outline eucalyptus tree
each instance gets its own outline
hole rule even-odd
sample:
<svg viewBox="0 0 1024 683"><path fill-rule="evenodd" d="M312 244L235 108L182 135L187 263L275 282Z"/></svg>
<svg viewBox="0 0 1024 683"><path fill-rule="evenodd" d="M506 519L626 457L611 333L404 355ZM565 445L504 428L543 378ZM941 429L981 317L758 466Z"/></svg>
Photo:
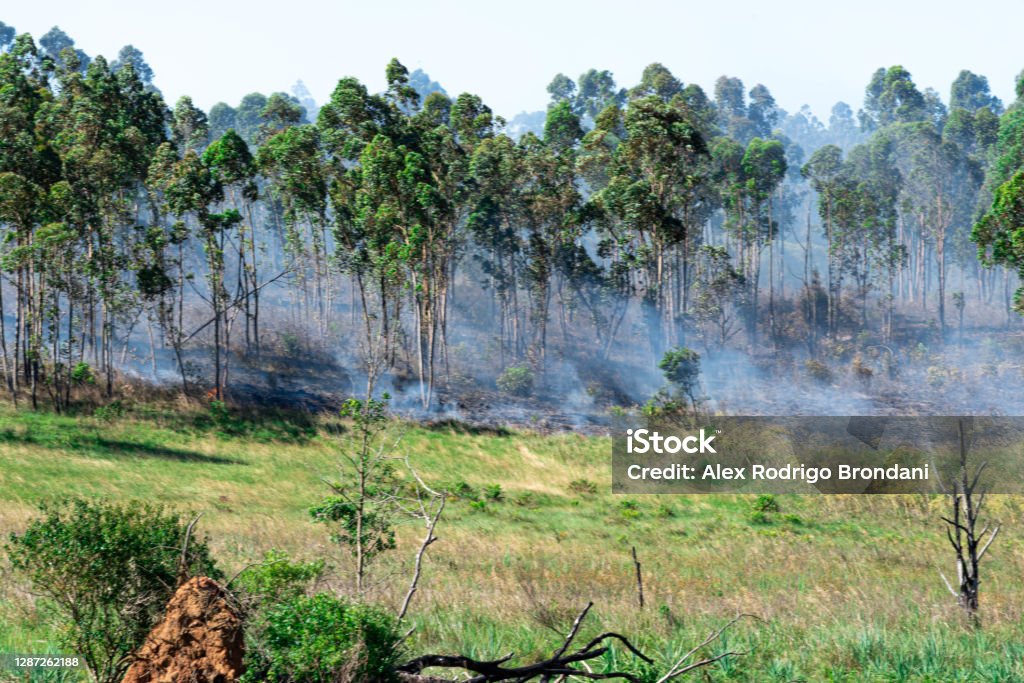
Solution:
<svg viewBox="0 0 1024 683"><path fill-rule="evenodd" d="M829 144L833 144L847 151L864 140L863 130L859 129L851 107L846 102L837 102L832 108L830 112L828 127Z"/></svg>
<svg viewBox="0 0 1024 683"><path fill-rule="evenodd" d="M601 176L607 181L591 197L591 211L600 216L599 224L607 236L613 262L630 264L630 286L639 297L652 349L659 356L665 347L678 342L686 300L675 294L686 292L686 266L699 235L696 225L702 225L703 214L698 210L706 200L705 186L709 179L708 150L704 139L681 99L675 97L667 102L658 95L647 95L631 101L620 118L612 110L600 116L597 127L585 143L588 153L584 162L591 177ZM676 254L683 268L673 268ZM614 132L614 142L611 146L605 144Z"/></svg>
<svg viewBox="0 0 1024 683"><path fill-rule="evenodd" d="M214 369L213 396L218 400L224 400L228 367L227 320L229 297L225 284L226 265L225 252L226 234L243 219L237 210L229 209L220 213L213 211L213 207L222 201L224 196L223 187L215 175L194 150L187 150L179 159L164 147L159 160L166 165L154 178L169 212L183 220L194 219L206 258L207 295L203 297L211 308L214 337L213 351Z"/></svg>
<svg viewBox="0 0 1024 683"><path fill-rule="evenodd" d="M207 115L200 109L194 105L191 98L183 95L176 103L172 113L171 126L172 138L177 146L184 152L190 150L198 152L205 148L209 141L210 127Z"/></svg>
<svg viewBox="0 0 1024 683"><path fill-rule="evenodd" d="M553 78L546 88L551 100L551 104L556 104L560 102L571 102L575 99L577 88L576 83L570 78L564 74L558 73Z"/></svg>
<svg viewBox="0 0 1024 683"><path fill-rule="evenodd" d="M211 138L215 139L220 137L230 129L237 129L237 113L235 109L223 102L218 102L211 107L208 116L209 133Z"/></svg>
<svg viewBox="0 0 1024 683"><path fill-rule="evenodd" d="M347 77L339 81L329 99L320 110L316 126L325 156L324 169L331 212L338 265L354 279L360 304L364 335L362 346L366 362L368 395L372 394L376 378L383 365L391 356L392 341L391 334L395 320L393 301L397 295L393 269L385 264L382 257L388 253L388 240L373 234L372 213L364 210L360 194L364 172L360 161L367 147L378 135L382 135L393 127L394 114L383 96L369 93L366 87L355 78Z"/></svg>
<svg viewBox="0 0 1024 683"><path fill-rule="evenodd" d="M937 272L939 328L945 330L945 299L947 275L946 249L954 230L967 230L982 180L981 168L959 147L949 140L944 141L930 122L895 126L891 132L897 148L896 162L903 179L903 203L916 228L917 249L915 253L917 285L923 307L927 297L926 270L928 266L927 242L933 243Z"/></svg>
<svg viewBox="0 0 1024 683"><path fill-rule="evenodd" d="M263 112L267 104L268 98L260 93L249 93L243 97L239 104L234 110L234 120L231 126L251 145L258 144L261 140L261 127L264 122Z"/></svg>
<svg viewBox="0 0 1024 683"><path fill-rule="evenodd" d="M779 140L766 140L754 137L747 146L740 164L750 206L747 214L750 220L744 225L746 236L753 248L749 251L751 260L748 272L751 287L750 300L750 335L752 343L756 344L759 297L759 288L762 251L766 245L772 249L778 233L778 223L774 210L776 190L785 177L787 165L784 147ZM770 328L774 337L777 329L775 317L774 296L774 272L770 270L769 277L771 295L769 302ZM774 268L773 254L770 250L768 259L770 268Z"/></svg>
<svg viewBox="0 0 1024 683"><path fill-rule="evenodd" d="M873 75L865 91L864 107L859 113L860 127L868 132L893 124L915 122L927 120L929 116L928 103L913 81L910 73L903 66L896 65L887 69L879 68Z"/></svg>
<svg viewBox="0 0 1024 683"><path fill-rule="evenodd" d="M683 83L671 73L669 69L660 63L655 62L646 66L642 73L640 82L629 91L629 99L637 99L654 96L666 101L670 100L683 90Z"/></svg>
<svg viewBox="0 0 1024 683"><path fill-rule="evenodd" d="M0 360L9 392L15 398L22 380L31 386L34 402L39 375L41 319L35 284L37 280L31 256L35 228L39 222L42 197L58 172L52 150L42 128L36 125L53 101L47 86L47 74L38 69L37 49L30 36L22 35L9 52L0 55L0 89L5 94L0 100L0 137L4 142L0 147L0 225L5 229L2 235L0 270L12 274L15 287L14 315L15 327L13 355L8 351L5 324L5 304L0 291Z"/></svg>
<svg viewBox="0 0 1024 683"><path fill-rule="evenodd" d="M968 70L962 70L951 85L950 99L949 106L950 110L963 109L973 113L986 108L992 113L997 115L1003 112L1003 105L999 98L991 94L988 80L985 76L976 74Z"/></svg>
<svg viewBox="0 0 1024 683"><path fill-rule="evenodd" d="M770 133L770 128L765 134L762 130L767 122L762 119L766 115L770 117L774 116L774 101L770 106L764 96L768 91L762 87L755 89L761 101L752 112L760 118L756 122L750 118L743 83L739 78L722 76L715 82L714 97L719 127L726 133L742 145L746 145L752 138Z"/></svg>
<svg viewBox="0 0 1024 683"><path fill-rule="evenodd" d="M854 243L860 242L853 250L854 276L858 282L861 299L861 323L866 327L868 323L867 302L869 288L874 281L884 287L883 303L882 338L887 342L892 339L896 275L906 259L906 251L898 232L898 203L903 181L895 160L895 144L887 134L876 134L871 140L853 149L844 165L844 174L854 180Z"/></svg>
<svg viewBox="0 0 1024 683"><path fill-rule="evenodd" d="M180 153L173 143L165 142L159 146L154 154L149 170L146 184L153 210L153 221L142 237L143 264L136 276L141 296L155 307L156 319L161 329L164 342L170 344L181 380L183 396L189 396L190 390L184 357L186 338L184 323L186 284L193 277L187 270L185 249L191 237L190 225L183 219L165 226L165 214L173 214L173 208L167 206L163 199L163 189L171 185Z"/></svg>
<svg viewBox="0 0 1024 683"><path fill-rule="evenodd" d="M1000 265L1013 270L1020 276L1024 277L1024 240L1020 229L1024 222L1024 72L1018 78L1016 89L1017 98L1000 118L997 138L992 147L993 160L987 171L985 185L991 199L985 203L983 215L978 219L972 229L971 238L978 246L978 257L984 265ZM1013 296L1012 308L1024 316L1024 287L1018 287Z"/></svg>
<svg viewBox="0 0 1024 683"><path fill-rule="evenodd" d="M50 60L56 65L63 65L65 57L64 51L69 50L77 57L79 62L78 67L84 69L88 64L89 59L84 52L75 49L75 42L70 36L56 25L39 39L39 46L41 50L41 56Z"/></svg>
<svg viewBox="0 0 1024 683"><path fill-rule="evenodd" d="M510 359L517 360L523 351L523 335L518 295L523 273L524 246L518 229L525 209L525 200L520 180L525 174L525 149L506 135L501 134L482 141L474 150L470 160L469 171L476 187L467 219L467 226L477 246L476 257L486 278L485 285L498 304L499 363L504 367Z"/></svg>
<svg viewBox="0 0 1024 683"><path fill-rule="evenodd" d="M749 104L746 116L751 123L756 135L762 138L767 138L771 136L780 117L780 110L768 88L761 84L757 84L749 91Z"/></svg>
<svg viewBox="0 0 1024 683"><path fill-rule="evenodd" d="M801 170L818 196L818 211L822 221L827 243L828 262L827 275L827 291L828 295L827 328L829 334L835 334L839 293L836 286L836 270L835 225L834 216L841 191L842 150L834 145L828 145L816 151Z"/></svg>
<svg viewBox="0 0 1024 683"><path fill-rule="evenodd" d="M526 285L530 300L530 318L533 334L533 359L542 376L545 370L551 299L554 291L558 290L560 319L565 329L566 294L562 289L566 272L562 259L571 252L579 237L579 211L582 199L577 187L577 173L575 163L575 147L584 134L578 117L564 101L552 107L548 111L543 141L528 133L520 142L524 155L524 173L520 181L524 201L523 208L525 265Z"/></svg>
<svg viewBox="0 0 1024 683"><path fill-rule="evenodd" d="M328 279L328 214L327 181L319 131L312 125L288 126L267 139L259 149L256 156L262 173L269 183L271 193L283 206L284 238L287 260L285 268L291 272L294 301L293 313L307 320L315 320L320 338L326 333L330 310L331 288Z"/></svg>
<svg viewBox="0 0 1024 683"><path fill-rule="evenodd" d="M604 70L589 69L578 78L578 91L574 103L574 112L583 119L593 121L602 110L611 105L624 103L626 92L621 89L616 89L616 84L612 72Z"/></svg>
<svg viewBox="0 0 1024 683"><path fill-rule="evenodd" d="M448 310L458 262L465 250L467 235L467 219L473 208L477 187L471 171L473 155L478 147L493 137L500 121L477 95L462 93L453 102L438 91L430 95L410 121L416 147L427 172L418 188L418 200L425 213L422 229L424 238L418 256L411 260L413 283L413 301L418 339L416 359L419 370L421 399L425 407L430 405L435 379L435 362L439 342L447 370L448 366ZM401 70L392 72L404 88L408 87Z"/></svg>
<svg viewBox="0 0 1024 683"><path fill-rule="evenodd" d="M147 63L141 50L130 44L121 48L116 59L111 65L111 69L115 72L119 71L127 65L131 65L141 82L145 85L147 89L156 90L154 83L155 74L151 66Z"/></svg>
<svg viewBox="0 0 1024 683"><path fill-rule="evenodd" d="M202 162L210 171L213 177L224 189L226 207L239 211L242 219L236 222L235 248L236 262L234 270L236 279L234 300L241 303L233 307L233 311L241 310L244 315L244 338L247 351L260 351L260 318L259 297L260 293L259 270L260 263L254 219L253 205L259 198L256 162L247 144L233 129L229 129L226 133L206 147L202 154ZM226 346L230 345L230 323L226 335Z"/></svg>
<svg viewBox="0 0 1024 683"><path fill-rule="evenodd" d="M112 396L114 371L113 350L119 318L127 320L137 316L138 304L136 293L129 280L121 276L129 269L136 224L146 204L143 186L153 154L166 137L166 108L158 93L148 92L130 64L114 74L103 57L96 57L82 76L74 63L58 69L59 91L45 125L55 152L61 160L63 177L71 188L82 238L87 291L84 309L86 330L83 337L105 375L106 393Z"/></svg>

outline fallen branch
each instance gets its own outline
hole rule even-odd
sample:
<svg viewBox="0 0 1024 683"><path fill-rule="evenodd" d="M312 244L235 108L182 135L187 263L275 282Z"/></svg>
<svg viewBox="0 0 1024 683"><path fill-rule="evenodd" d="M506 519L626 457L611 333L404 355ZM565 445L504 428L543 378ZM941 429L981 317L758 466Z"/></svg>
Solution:
<svg viewBox="0 0 1024 683"><path fill-rule="evenodd" d="M519 666L508 666L515 654L510 653L498 659L481 661L462 655L449 655L429 654L418 657L396 668L399 679L405 683L455 683L455 679L440 678L423 674L424 670L431 668L463 669L474 675L467 679L458 679L460 683L493 683L512 680L522 683L538 678L542 681L563 681L571 677L593 680L605 680L616 679L640 683L640 679L628 672L596 673L586 663L606 655L609 649L608 640L616 640L637 657L649 664L654 662L622 635L614 632L606 632L591 640L581 648L569 651L594 603L590 602L579 614L561 644L550 658L535 663ZM658 683L664 683L686 673L713 663L730 656L746 654L743 652L727 652L687 664L689 659L702 648L716 640L731 626L743 617L752 616L743 614L736 617L716 631L712 632L704 641L680 658Z"/></svg>

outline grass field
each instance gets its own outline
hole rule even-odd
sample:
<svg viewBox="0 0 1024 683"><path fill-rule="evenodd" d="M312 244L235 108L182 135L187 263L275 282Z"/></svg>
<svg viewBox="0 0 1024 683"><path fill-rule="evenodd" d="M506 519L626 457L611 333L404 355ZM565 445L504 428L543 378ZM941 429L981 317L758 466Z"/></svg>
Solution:
<svg viewBox="0 0 1024 683"><path fill-rule="evenodd" d="M1005 525L983 566L982 631L973 631L963 621L937 572L951 570L940 514L946 501L922 496L779 496L780 512L752 517L753 496L615 496L610 493L610 442L602 438L394 424L400 447L429 483L465 492L450 503L428 556L423 582L413 605L410 652L460 652L483 659L513 651L525 658L547 654L587 600L596 603L583 635L609 630L625 633L663 665L740 612L761 618L742 621L707 651L750 650L692 678L715 681L1024 681L1024 498L994 495L989 512ZM18 413L0 407L0 533L22 529L41 499L72 495L156 501L189 513L204 512L200 527L228 575L259 558L268 548L282 548L301 558L328 557L333 568L329 589L351 591L350 562L331 545L323 528L310 522L307 509L327 492L322 478L334 475L340 441L327 424L274 418L225 424L200 413L140 407L101 418ZM0 651L38 653L57 647L41 607L5 566L0 583ZM376 566L373 599L393 606L403 595L420 528L402 528L398 548ZM638 610L631 550L635 546L644 568L646 608ZM501 499L487 499L482 490L499 483ZM605 666L630 657L619 650L608 656Z"/></svg>

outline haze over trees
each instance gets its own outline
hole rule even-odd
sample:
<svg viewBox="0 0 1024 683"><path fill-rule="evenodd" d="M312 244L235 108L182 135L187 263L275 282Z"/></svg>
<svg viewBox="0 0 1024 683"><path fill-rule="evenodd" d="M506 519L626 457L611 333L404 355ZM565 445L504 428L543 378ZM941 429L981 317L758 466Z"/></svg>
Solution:
<svg viewBox="0 0 1024 683"><path fill-rule="evenodd" d="M421 70L411 74L397 59L386 65L387 89L375 94L354 78L343 77L319 109L304 86L199 110L188 97L166 103L140 49L126 45L113 61L86 55L57 27L37 40L0 23L0 372L10 398L67 408L77 387L95 385L110 398L123 372L166 381L170 367L183 393L224 399L235 379L271 354L329 354L348 365L363 391L382 382L410 387L424 410L468 378L466 345L475 345L497 372L525 366L541 390L556 387L565 361L649 357L652 370L668 348L700 347L707 362L730 347L756 356L794 354L815 361L861 334L890 349L921 342L919 328L934 320L929 344L941 346L965 317L1011 324L995 311L1024 310L1015 290L1024 260L1019 229L1024 213L1023 85L1005 111L984 76L962 71L945 99L896 65L870 74L860 110L838 102L825 125L808 109L783 112L766 86L723 75L708 92L654 62L635 85L623 88L606 69L553 77L543 125L527 116L513 129L473 93L450 94Z"/></svg>

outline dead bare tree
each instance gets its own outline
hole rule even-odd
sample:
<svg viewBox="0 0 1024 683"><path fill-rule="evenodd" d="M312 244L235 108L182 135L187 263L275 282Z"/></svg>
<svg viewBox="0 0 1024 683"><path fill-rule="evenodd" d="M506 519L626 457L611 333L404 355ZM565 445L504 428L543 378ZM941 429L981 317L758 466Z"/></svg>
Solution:
<svg viewBox="0 0 1024 683"><path fill-rule="evenodd" d="M954 589L950 582L940 570L940 575L947 588L976 627L980 625L978 614L980 577L979 572L980 563L999 532L999 524L992 528L987 524L978 532L979 518L986 499L986 491L978 491L979 481L987 463L983 462L973 473L969 473L963 419L958 421L959 453L959 472L949 496L952 512L952 517L941 517L946 523L947 538L955 552L958 588Z"/></svg>
<svg viewBox="0 0 1024 683"><path fill-rule="evenodd" d="M413 518L423 522L425 529L425 535L415 556L414 569L409 586L398 614L398 621L402 621L407 613L413 597L417 590L422 573L422 564L427 548L439 538L435 534L435 530L445 508L447 497L445 493L434 490L425 483L406 457L405 462L407 469L416 480L418 485L415 490L415 498L407 503L399 503Z"/></svg>
<svg viewBox="0 0 1024 683"><path fill-rule="evenodd" d="M608 680L615 679L640 683L640 679L630 672L593 672L585 663L602 656L609 651L609 641L617 641L638 658L649 664L654 662L636 648L625 636L614 632L606 632L593 638L583 647L570 651L583 623L593 604L591 601L577 616L564 640L551 657L535 663L518 666L506 666L514 657L513 652L495 660L477 660L461 655L422 655L396 668L400 679L405 683L455 683L455 679L441 678L422 674L424 670L434 667L441 668L462 669L474 675L467 679L458 679L459 683L490 683L512 680L522 683L536 679L543 683L566 680L571 677L593 680ZM696 661L689 661L697 652L716 640L731 626L746 615L739 615L719 629L713 632L701 643L680 658L657 683L664 683L730 656L738 656L746 653L730 651Z"/></svg>

